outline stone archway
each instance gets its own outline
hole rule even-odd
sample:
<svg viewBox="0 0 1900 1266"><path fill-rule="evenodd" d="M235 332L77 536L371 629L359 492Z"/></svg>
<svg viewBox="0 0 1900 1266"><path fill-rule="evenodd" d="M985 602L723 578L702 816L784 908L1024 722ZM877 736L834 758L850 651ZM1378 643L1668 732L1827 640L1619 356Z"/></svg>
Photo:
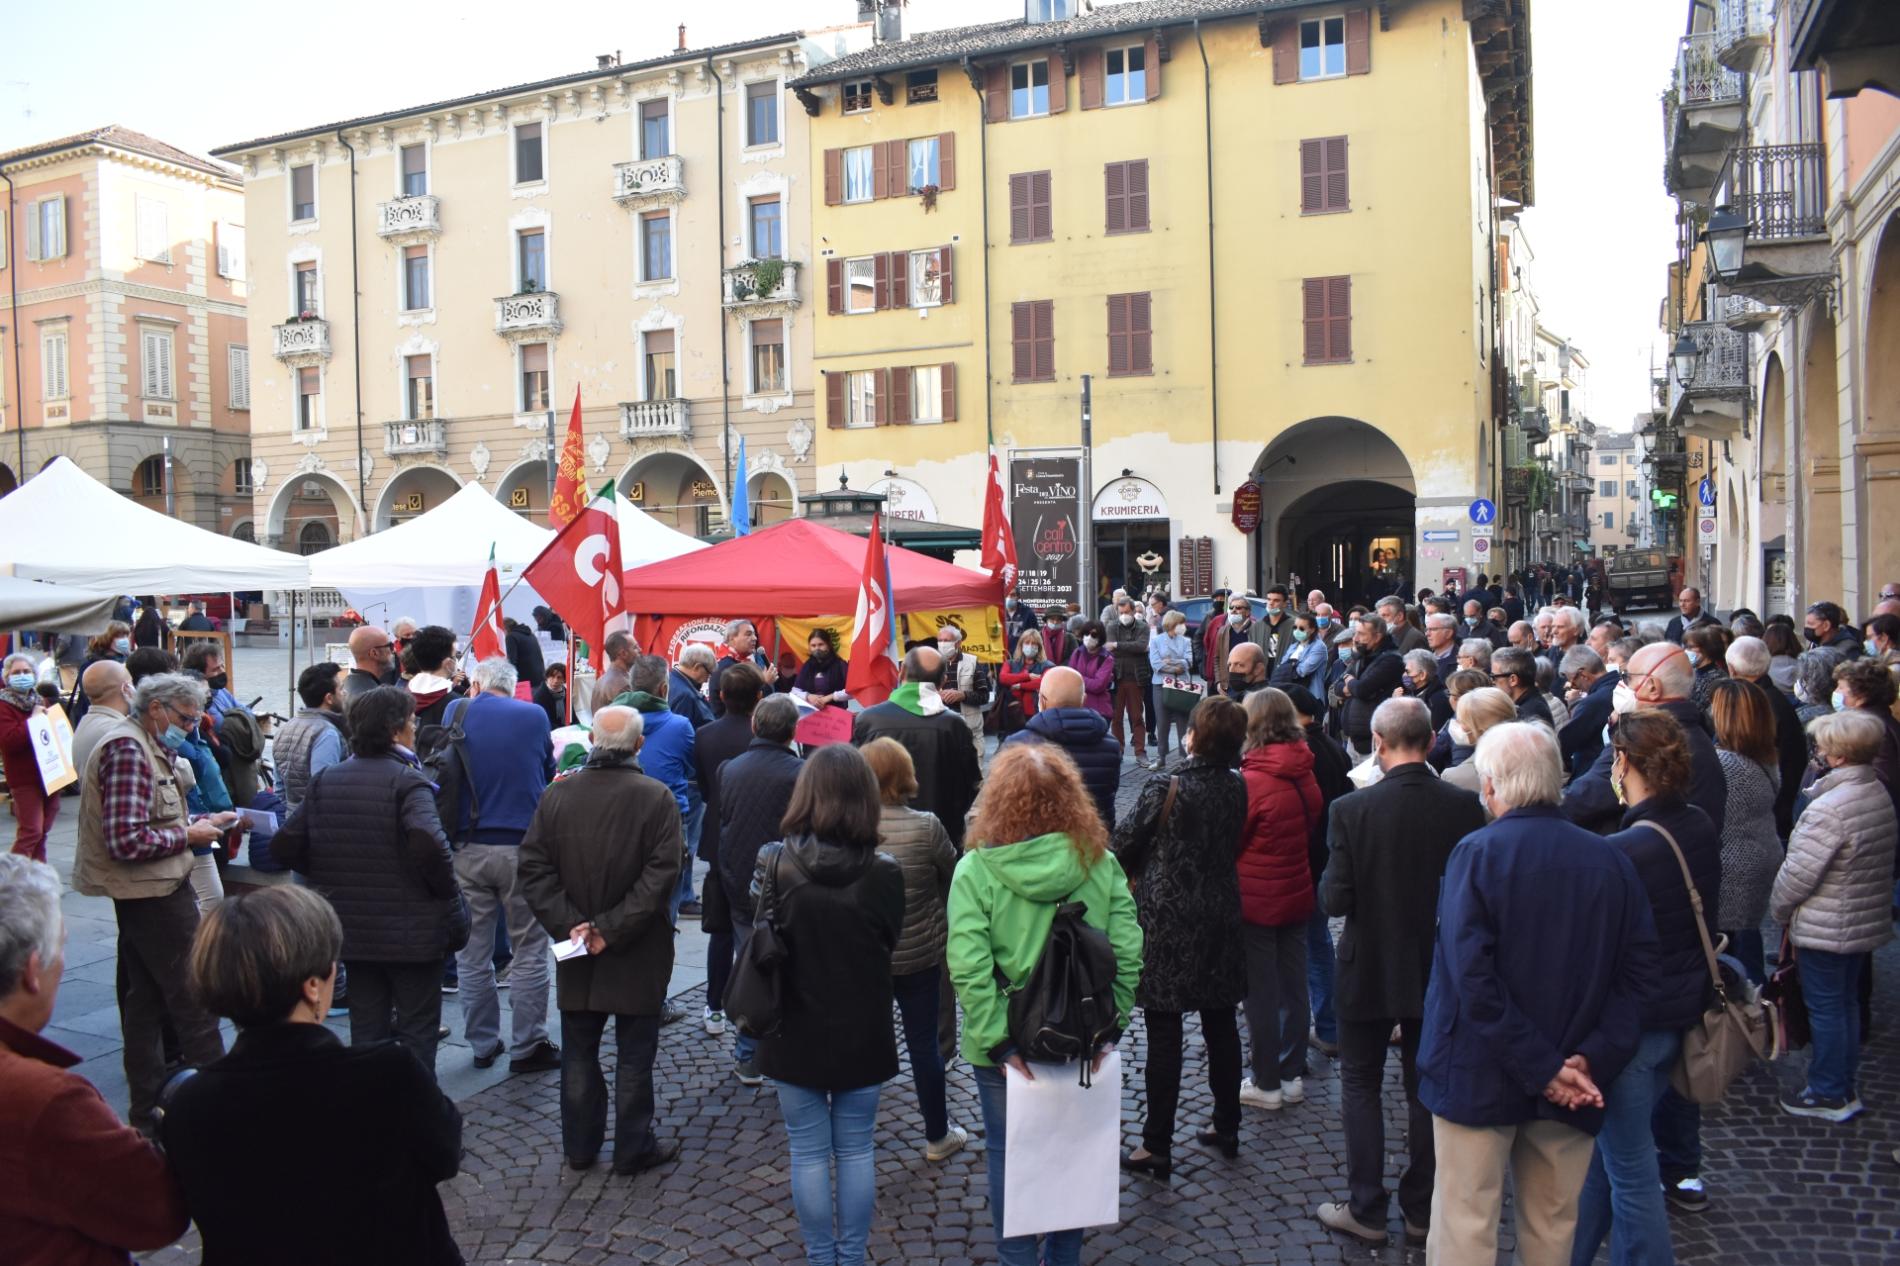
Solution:
<svg viewBox="0 0 1900 1266"><path fill-rule="evenodd" d="M692 536L705 537L725 532L727 523L725 504L717 476L693 455L681 451L663 449L634 459L617 479L621 494L660 523Z"/></svg>
<svg viewBox="0 0 1900 1266"><path fill-rule="evenodd" d="M796 516L798 509L796 495L788 476L772 471L753 473L749 478L747 494L752 528L757 529L774 525Z"/></svg>
<svg viewBox="0 0 1900 1266"><path fill-rule="evenodd" d="M1842 592L1842 494L1835 327L1832 318L1817 311L1814 328L1803 363L1804 373L1800 444L1804 489L1800 512L1804 519L1799 579L1806 602L1840 599Z"/></svg>
<svg viewBox="0 0 1900 1266"><path fill-rule="evenodd" d="M1900 579L1900 544L1892 527L1900 518L1900 474L1895 468L1900 456L1900 213L1890 218L1880 237L1869 292L1862 364L1865 368L1864 417L1855 441L1854 468L1859 488L1854 502L1858 564L1843 595L1849 600L1859 599L1859 609L1871 608L1871 599L1886 582Z"/></svg>
<svg viewBox="0 0 1900 1266"><path fill-rule="evenodd" d="M386 483L378 499L374 522L375 530L380 530L419 516L441 504L454 494L461 485L459 479L446 468L432 465L416 465L401 469Z"/></svg>
<svg viewBox="0 0 1900 1266"><path fill-rule="evenodd" d="M166 456L162 448L143 456L134 464L126 492L138 504L162 514L167 513L167 482L171 490L171 515L179 521L201 527L207 526L200 518L194 473L190 465L174 454L167 469Z"/></svg>
<svg viewBox="0 0 1900 1266"><path fill-rule="evenodd" d="M297 553L301 542L314 538L314 531L306 536L305 525L317 522L324 527L331 544L354 538L360 527L363 518L348 487L336 476L326 471L292 471L271 497L263 525L262 544Z"/></svg>
<svg viewBox="0 0 1900 1266"><path fill-rule="evenodd" d="M1368 423L1347 417L1305 419L1274 438L1255 463L1249 477L1261 485L1263 513L1250 574L1255 591L1298 574L1301 590L1319 587L1336 603L1355 603L1391 590L1402 575L1407 588L1416 589L1421 573L1416 534L1417 482L1409 460L1387 434Z"/></svg>
<svg viewBox="0 0 1900 1266"><path fill-rule="evenodd" d="M18 487L19 480L12 467L4 463L0 463L0 497L6 496Z"/></svg>
<svg viewBox="0 0 1900 1266"><path fill-rule="evenodd" d="M495 498L503 506L537 526L548 526L549 505L546 462L540 458L520 460L505 471L495 485Z"/></svg>

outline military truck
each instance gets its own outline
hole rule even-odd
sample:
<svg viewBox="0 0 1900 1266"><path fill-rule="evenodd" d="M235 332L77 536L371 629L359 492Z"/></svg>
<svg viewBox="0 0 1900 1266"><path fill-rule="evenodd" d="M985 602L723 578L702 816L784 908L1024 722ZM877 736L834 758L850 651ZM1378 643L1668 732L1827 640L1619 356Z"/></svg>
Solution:
<svg viewBox="0 0 1900 1266"><path fill-rule="evenodd" d="M1630 549L1619 551L1608 560L1607 571L1608 597L1613 608L1619 615L1630 609L1668 609L1674 602L1668 558L1659 550Z"/></svg>

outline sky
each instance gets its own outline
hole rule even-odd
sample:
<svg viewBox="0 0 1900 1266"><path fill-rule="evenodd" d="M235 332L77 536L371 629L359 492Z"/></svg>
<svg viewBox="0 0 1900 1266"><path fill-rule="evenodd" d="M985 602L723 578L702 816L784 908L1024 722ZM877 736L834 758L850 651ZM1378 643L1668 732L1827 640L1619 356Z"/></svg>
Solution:
<svg viewBox="0 0 1900 1266"><path fill-rule="evenodd" d="M629 5L563 4L530 7L479 0L421 11L358 0L329 0L314 9L288 11L240 0L189 0L155 23L148 2L85 0L86 39L74 39L72 6L29 5L12 14L0 66L0 152L115 122L194 152L265 135L591 69L598 53L618 51L631 62L676 48L680 21L693 48L855 21L855 0L635 0ZM1535 205L1526 215L1544 324L1581 348L1592 364L1586 411L1600 425L1622 430L1645 407L1666 267L1674 253L1673 205L1662 187L1661 96L1688 10L1683 0L1533 0ZM910 0L907 32L1019 15L1021 0Z"/></svg>

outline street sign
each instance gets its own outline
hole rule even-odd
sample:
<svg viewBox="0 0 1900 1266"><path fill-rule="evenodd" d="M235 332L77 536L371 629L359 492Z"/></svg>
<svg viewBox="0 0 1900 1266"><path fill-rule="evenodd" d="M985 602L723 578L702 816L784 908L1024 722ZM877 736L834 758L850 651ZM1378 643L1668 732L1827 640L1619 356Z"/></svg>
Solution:
<svg viewBox="0 0 1900 1266"><path fill-rule="evenodd" d="M1474 553L1482 559L1488 555L1491 545L1491 537L1481 536L1474 538L1472 547Z"/></svg>
<svg viewBox="0 0 1900 1266"><path fill-rule="evenodd" d="M1455 530L1426 530L1423 534L1424 540L1428 542L1456 542L1459 538L1459 532Z"/></svg>
<svg viewBox="0 0 1900 1266"><path fill-rule="evenodd" d="M1699 482L1697 490L1697 496L1699 504L1704 507L1712 507L1716 505L1717 498L1716 487L1711 477L1704 476Z"/></svg>
<svg viewBox="0 0 1900 1266"><path fill-rule="evenodd" d="M1712 515L1704 514L1698 518L1698 539L1701 544L1712 545L1717 540L1717 521Z"/></svg>
<svg viewBox="0 0 1900 1266"><path fill-rule="evenodd" d="M1475 524L1482 526L1487 526L1495 523L1496 513L1496 507L1492 501L1481 498L1471 502L1468 512L1471 521Z"/></svg>

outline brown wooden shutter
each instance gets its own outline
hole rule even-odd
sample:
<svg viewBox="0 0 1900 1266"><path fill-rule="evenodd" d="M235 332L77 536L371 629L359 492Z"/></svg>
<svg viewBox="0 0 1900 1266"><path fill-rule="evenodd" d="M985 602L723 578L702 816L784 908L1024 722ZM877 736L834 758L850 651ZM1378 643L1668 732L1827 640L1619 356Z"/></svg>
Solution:
<svg viewBox="0 0 1900 1266"><path fill-rule="evenodd" d="M1146 231L1150 228L1149 215L1149 201L1148 160L1130 160L1126 165L1127 175L1126 227L1130 232Z"/></svg>
<svg viewBox="0 0 1900 1266"><path fill-rule="evenodd" d="M1146 87L1146 99L1151 101L1159 98L1161 94L1162 76L1162 63L1158 35L1151 32L1146 38L1144 44L1144 52Z"/></svg>
<svg viewBox="0 0 1900 1266"><path fill-rule="evenodd" d="M1370 47L1371 13L1369 9L1356 9L1345 12L1345 36L1346 72L1349 76L1368 74L1370 70Z"/></svg>
<svg viewBox="0 0 1900 1266"><path fill-rule="evenodd" d="M939 151L939 187L941 191L951 191L956 187L955 132L945 132L938 135Z"/></svg>
<svg viewBox="0 0 1900 1266"><path fill-rule="evenodd" d="M888 253L880 252L873 256L873 306L874 310L882 310L891 306L889 294L890 280L890 257Z"/></svg>
<svg viewBox="0 0 1900 1266"><path fill-rule="evenodd" d="M1152 373L1152 327L1151 296L1147 291L1128 296L1128 339L1128 373L1140 375Z"/></svg>
<svg viewBox="0 0 1900 1266"><path fill-rule="evenodd" d="M956 375L957 367L954 362L946 362L939 366L941 382L941 406L942 420L946 422L956 421L957 398Z"/></svg>
<svg viewBox="0 0 1900 1266"><path fill-rule="evenodd" d="M871 145L873 176L873 199L884 199L892 196L892 174L887 162L888 148L884 143L878 142Z"/></svg>
<svg viewBox="0 0 1900 1266"><path fill-rule="evenodd" d="M941 302L946 305L954 302L953 265L954 250L947 245L939 248L941 291Z"/></svg>
<svg viewBox="0 0 1900 1266"><path fill-rule="evenodd" d="M1322 363L1327 359L1326 318L1326 279L1309 278L1303 280L1303 313L1304 359L1306 363Z"/></svg>
<svg viewBox="0 0 1900 1266"><path fill-rule="evenodd" d="M1013 244L1030 240L1032 227L1031 202L1033 173L1020 173L1009 176L1010 204L1010 239Z"/></svg>
<svg viewBox="0 0 1900 1266"><path fill-rule="evenodd" d="M887 143L887 161L890 173L890 197L906 197L910 193L908 168L908 141L899 139Z"/></svg>
<svg viewBox="0 0 1900 1266"><path fill-rule="evenodd" d="M827 310L829 315L838 315L844 311L844 260L835 258L826 261L827 291Z"/></svg>
<svg viewBox="0 0 1900 1266"><path fill-rule="evenodd" d="M1030 240L1047 241L1052 239L1051 182L1051 173L1046 170L1030 174Z"/></svg>
<svg viewBox="0 0 1900 1266"><path fill-rule="evenodd" d="M844 398L845 374L838 372L824 371L826 395L826 422L828 429L843 429L846 424Z"/></svg>
<svg viewBox="0 0 1900 1266"><path fill-rule="evenodd" d="M1067 107L1067 78L1060 58L1052 57L1046 60L1049 79L1049 114L1063 113Z"/></svg>
<svg viewBox="0 0 1900 1266"><path fill-rule="evenodd" d="M1274 24L1272 40L1272 60L1273 82L1277 84L1297 82L1299 62L1299 22L1287 20Z"/></svg>
<svg viewBox="0 0 1900 1266"><path fill-rule="evenodd" d="M1032 304L1035 328L1035 377L1040 380L1054 380L1053 329L1053 300L1040 300Z"/></svg>
<svg viewBox="0 0 1900 1266"><path fill-rule="evenodd" d="M1352 359L1351 316L1351 277L1327 278L1328 360L1345 361Z"/></svg>
<svg viewBox="0 0 1900 1266"><path fill-rule="evenodd" d="M1108 372L1111 377L1128 374L1128 313L1130 296L1126 295L1107 295Z"/></svg>
<svg viewBox="0 0 1900 1266"><path fill-rule="evenodd" d="M1127 202L1127 164L1122 162L1112 162L1105 165L1105 232L1111 234L1125 233L1128 227Z"/></svg>
<svg viewBox="0 0 1900 1266"><path fill-rule="evenodd" d="M915 419L911 400L912 370L907 367L889 369L889 397L891 410L890 423L900 425L908 425Z"/></svg>
<svg viewBox="0 0 1900 1266"><path fill-rule="evenodd" d="M1006 122L1009 118L1009 67L1005 62L985 67L985 96L987 121L993 123Z"/></svg>
<svg viewBox="0 0 1900 1266"><path fill-rule="evenodd" d="M1088 49L1081 52L1079 68L1079 104L1083 111L1103 108L1105 101L1104 85L1105 81L1104 51L1100 49Z"/></svg>
<svg viewBox="0 0 1900 1266"><path fill-rule="evenodd" d="M1347 138L1342 136L1323 140L1323 158L1325 190L1324 197L1325 209L1331 211L1346 211L1350 209L1347 151Z"/></svg>
<svg viewBox="0 0 1900 1266"><path fill-rule="evenodd" d="M1034 303L1019 302L1013 304L1011 309L1012 329L1012 377L1015 382L1030 381L1034 375Z"/></svg>
<svg viewBox="0 0 1900 1266"><path fill-rule="evenodd" d="M885 426L890 424L891 417L890 406L890 372L887 368L873 371L873 426Z"/></svg>
<svg viewBox="0 0 1900 1266"><path fill-rule="evenodd" d="M839 148L831 148L824 151L824 196L826 205L839 205L842 201L843 169L843 150Z"/></svg>
<svg viewBox="0 0 1900 1266"><path fill-rule="evenodd" d="M889 297L888 306L894 309L909 308L908 265L909 253L905 251L896 251L889 254Z"/></svg>
<svg viewBox="0 0 1900 1266"><path fill-rule="evenodd" d="M1300 167L1301 213L1312 214L1324 210L1326 185L1324 172L1325 142L1321 140L1302 140L1300 144Z"/></svg>

